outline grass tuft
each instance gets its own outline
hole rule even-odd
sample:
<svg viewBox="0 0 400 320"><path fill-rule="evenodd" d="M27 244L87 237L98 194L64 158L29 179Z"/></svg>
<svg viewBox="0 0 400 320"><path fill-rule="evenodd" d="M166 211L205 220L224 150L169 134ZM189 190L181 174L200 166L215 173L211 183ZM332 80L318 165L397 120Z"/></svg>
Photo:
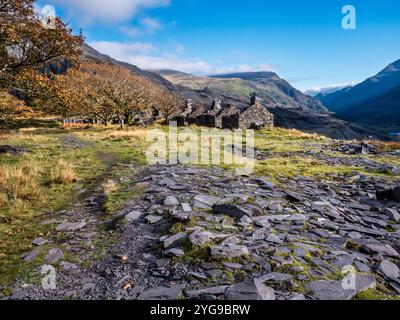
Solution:
<svg viewBox="0 0 400 320"><path fill-rule="evenodd" d="M74 182L76 182L76 174L75 172L72 164L63 159L59 159L61 160L58 160L55 167L51 170L50 175L51 183L59 184L64 185L70 184Z"/></svg>

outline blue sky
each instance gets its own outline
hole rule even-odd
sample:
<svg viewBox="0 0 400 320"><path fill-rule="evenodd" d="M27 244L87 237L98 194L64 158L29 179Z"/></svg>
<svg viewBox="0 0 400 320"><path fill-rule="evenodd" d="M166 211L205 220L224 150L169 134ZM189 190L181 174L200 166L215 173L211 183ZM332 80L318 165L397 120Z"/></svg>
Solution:
<svg viewBox="0 0 400 320"><path fill-rule="evenodd" d="M39 5L55 5L58 14L72 25L77 32L81 27L89 43L97 49L118 59L133 63L144 69L173 69L196 74L211 74L241 71L272 70L301 90L337 85L361 81L375 74L389 64L400 58L400 1L394 0L211 0L40 0ZM341 23L343 16L341 10L344 5L353 5L357 11L357 30L343 30Z"/></svg>

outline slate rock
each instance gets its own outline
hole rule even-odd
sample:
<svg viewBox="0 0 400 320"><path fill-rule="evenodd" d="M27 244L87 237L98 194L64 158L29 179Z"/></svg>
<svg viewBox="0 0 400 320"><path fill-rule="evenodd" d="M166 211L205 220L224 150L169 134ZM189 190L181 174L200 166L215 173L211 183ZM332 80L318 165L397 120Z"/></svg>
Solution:
<svg viewBox="0 0 400 320"><path fill-rule="evenodd" d="M379 264L378 271L378 272L387 278L391 279L395 279L399 278L400 274L399 271L399 267L390 261L388 260L384 260Z"/></svg>
<svg viewBox="0 0 400 320"><path fill-rule="evenodd" d="M28 253L23 255L22 257L25 262L29 263L35 260L39 255L41 251L39 250L41 249L36 249Z"/></svg>
<svg viewBox="0 0 400 320"><path fill-rule="evenodd" d="M174 248L167 250L165 253L166 255L174 257L183 257L185 254L184 250L180 248Z"/></svg>
<svg viewBox="0 0 400 320"><path fill-rule="evenodd" d="M384 213L388 216L390 220L395 221L396 223L400 221L400 215L397 210L389 208L386 208L384 211Z"/></svg>
<svg viewBox="0 0 400 320"><path fill-rule="evenodd" d="M129 213L125 216L125 221L128 223L134 222L138 220L143 214L142 212L138 211L133 211Z"/></svg>
<svg viewBox="0 0 400 320"><path fill-rule="evenodd" d="M226 290L225 295L225 300L232 300L241 301L250 300L254 301L256 300L269 301L276 300L275 295L275 291L271 288L266 286L260 281L256 279L246 282L236 284Z"/></svg>
<svg viewBox="0 0 400 320"><path fill-rule="evenodd" d="M349 233L348 232L348 237L352 239L361 239L362 237L362 236L359 232L355 232L353 231Z"/></svg>
<svg viewBox="0 0 400 320"><path fill-rule="evenodd" d="M395 187L395 188L383 191L378 191L376 194L377 200L382 201L389 201L400 202L400 186Z"/></svg>
<svg viewBox="0 0 400 320"><path fill-rule="evenodd" d="M221 214L226 215L230 217L240 219L245 216L248 216L248 213L244 211L238 207L234 205L228 204L223 204L219 205L214 205L213 208L213 212L216 214Z"/></svg>
<svg viewBox="0 0 400 320"><path fill-rule="evenodd" d="M60 259L64 257L64 253L59 249L58 248L54 248L49 250L45 257L45 260L47 264L53 264L60 260Z"/></svg>
<svg viewBox="0 0 400 320"><path fill-rule="evenodd" d="M375 253L384 256L394 257L395 258L399 256L399 254L392 246L383 244L366 244L362 247L366 252L371 253Z"/></svg>
<svg viewBox="0 0 400 320"><path fill-rule="evenodd" d="M138 300L154 301L161 300L177 300L180 295L185 287L185 285L176 285L178 286L168 287L160 287L146 291L140 294L138 298Z"/></svg>
<svg viewBox="0 0 400 320"><path fill-rule="evenodd" d="M187 234L182 232L183 233L179 233L170 237L169 237L163 241L164 247L166 249L170 248L179 244L186 240L188 236Z"/></svg>
<svg viewBox="0 0 400 320"><path fill-rule="evenodd" d="M56 227L56 231L60 232L61 231L65 231L69 232L76 231L83 229L86 225L88 223L84 222L67 222L61 224Z"/></svg>
<svg viewBox="0 0 400 320"><path fill-rule="evenodd" d="M212 209L212 208L215 204L221 200L222 199L213 196L207 195L197 195L194 199L194 206L201 209Z"/></svg>
<svg viewBox="0 0 400 320"><path fill-rule="evenodd" d="M150 224L154 224L162 220L163 218L162 216L154 215L149 215L145 217L146 222Z"/></svg>
<svg viewBox="0 0 400 320"><path fill-rule="evenodd" d="M190 204L188 203L182 203L182 205L181 205L184 212L192 212L192 208Z"/></svg>
<svg viewBox="0 0 400 320"><path fill-rule="evenodd" d="M48 240L45 239L40 237L41 238L35 238L37 239L33 240L32 244L36 246L40 246L44 245L48 243Z"/></svg>
<svg viewBox="0 0 400 320"><path fill-rule="evenodd" d="M211 242L216 239L223 239L228 237L230 235L224 234L220 234L211 232L209 231L197 230L195 231L189 235L189 239L191 243L195 246L200 246Z"/></svg>
<svg viewBox="0 0 400 320"><path fill-rule="evenodd" d="M226 285L222 286L219 286L202 289L196 290L187 291L185 294L186 297L190 298L194 298L199 297L203 295L220 295L224 294L229 286L224 286Z"/></svg>
<svg viewBox="0 0 400 320"><path fill-rule="evenodd" d="M5 154L18 155L28 153L30 153L31 152L27 149L20 147L7 145L3 145L1 146L0 147L0 154Z"/></svg>
<svg viewBox="0 0 400 320"><path fill-rule="evenodd" d="M78 266L76 264L67 262L61 262L60 265L63 269L63 270L68 271L77 270L78 268Z"/></svg>
<svg viewBox="0 0 400 320"><path fill-rule="evenodd" d="M268 178L262 177L254 180L262 189L273 190L275 188L275 184L271 182Z"/></svg>
<svg viewBox="0 0 400 320"><path fill-rule="evenodd" d="M376 278L372 275L355 275L356 279L354 288L349 288L340 281L331 281L323 280L315 281L311 282L306 285L306 290L308 294L312 297L317 300L322 300L326 301L331 300L350 300L354 298L357 294L367 290L376 288Z"/></svg>
<svg viewBox="0 0 400 320"><path fill-rule="evenodd" d="M354 260L354 264L359 271L365 273L370 273L371 269L369 266L364 263L361 262L356 260L355 262Z"/></svg>
<svg viewBox="0 0 400 320"><path fill-rule="evenodd" d="M168 196L164 201L164 205L169 206L176 206L180 204L176 197L172 196Z"/></svg>
<svg viewBox="0 0 400 320"><path fill-rule="evenodd" d="M286 197L289 201L294 202L304 202L306 199L302 196L296 193L292 192L286 192Z"/></svg>
<svg viewBox="0 0 400 320"><path fill-rule="evenodd" d="M249 250L246 246L236 245L231 245L227 246L217 245L219 246L215 246L211 247L211 256L214 258L223 258L227 259L232 258L237 258L250 255L249 254Z"/></svg>
<svg viewBox="0 0 400 320"><path fill-rule="evenodd" d="M264 275L258 278L258 279L264 283L267 282L273 282L277 283L290 282L293 278L294 277L290 274L281 273L277 272L273 272Z"/></svg>
<svg viewBox="0 0 400 320"><path fill-rule="evenodd" d="M283 242L278 236L274 234L271 234L264 240L270 243L279 244L283 244Z"/></svg>
<svg viewBox="0 0 400 320"><path fill-rule="evenodd" d="M182 222L186 222L190 220L192 216L193 216L191 212L187 212L183 211L171 210L173 211L170 211L171 216L175 219Z"/></svg>

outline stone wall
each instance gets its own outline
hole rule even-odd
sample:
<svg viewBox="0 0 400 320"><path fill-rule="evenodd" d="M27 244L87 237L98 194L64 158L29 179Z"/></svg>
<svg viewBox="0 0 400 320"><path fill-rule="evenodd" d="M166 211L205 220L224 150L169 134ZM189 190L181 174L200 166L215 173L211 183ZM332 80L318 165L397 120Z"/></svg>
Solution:
<svg viewBox="0 0 400 320"><path fill-rule="evenodd" d="M270 127L274 126L274 117L260 102L260 100L254 93L251 97L251 105L243 111L240 110L234 106L228 104L224 109L220 100L215 100L211 109L204 106L193 106L192 101L188 99L187 103L186 110L180 115L173 119L178 122L178 126L186 126L192 124L206 127L226 129L260 129L264 127Z"/></svg>
<svg viewBox="0 0 400 320"><path fill-rule="evenodd" d="M245 111L240 114L240 128L245 129L245 128L249 129L253 129L257 130L266 127L274 127L274 116L263 106L259 103L256 103L247 108Z"/></svg>

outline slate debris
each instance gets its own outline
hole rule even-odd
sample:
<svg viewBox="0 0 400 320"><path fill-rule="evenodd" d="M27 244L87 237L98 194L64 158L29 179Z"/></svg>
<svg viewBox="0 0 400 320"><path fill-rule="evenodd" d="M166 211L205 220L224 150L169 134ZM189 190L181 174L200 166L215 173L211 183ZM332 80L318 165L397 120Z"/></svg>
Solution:
<svg viewBox="0 0 400 320"><path fill-rule="evenodd" d="M21 147L7 145L3 145L1 146L0 147L0 155L3 154L9 154L15 156L23 155L24 154L31 153L31 151L25 148Z"/></svg>
<svg viewBox="0 0 400 320"><path fill-rule="evenodd" d="M240 219L243 217L248 215L249 214L238 207L234 205L228 204L221 204L219 205L214 205L213 208L213 212L216 214L221 214L234 218Z"/></svg>
<svg viewBox="0 0 400 320"><path fill-rule="evenodd" d="M132 182L143 181L148 189L140 198L130 202L118 215L125 221L106 233L104 239L112 235L118 235L116 243L112 243L102 258L86 267L74 261L66 261L68 256L63 251L75 253L85 261L90 257L96 244L93 240L98 232L94 213L101 204L83 204L83 211L63 212L54 227L56 232L63 231L62 252L59 248L36 248L22 257L28 263L43 258L48 265L61 264L57 271L58 286L56 291L46 292L34 285L16 290L15 297L34 299L71 297L75 299L219 299L300 300L348 300L370 288L375 288L378 282L390 290L390 294L399 294L400 229L398 215L400 204L393 200L393 186L387 194L390 183L383 177L370 177L356 173L337 176L330 182L306 177L279 177L279 183L271 183L268 178L246 177L233 177L221 168L197 168L155 165L148 168ZM355 288L345 289L337 274L342 270L353 266L358 272ZM374 162L366 162L357 158L326 159L322 153L321 160L334 165L350 165L380 167ZM46 235L46 239L35 239L35 245L57 244L60 239ZM386 192L384 198L376 197L381 191ZM305 288L306 292L300 291L298 284ZM211 286L209 278L214 278Z"/></svg>

